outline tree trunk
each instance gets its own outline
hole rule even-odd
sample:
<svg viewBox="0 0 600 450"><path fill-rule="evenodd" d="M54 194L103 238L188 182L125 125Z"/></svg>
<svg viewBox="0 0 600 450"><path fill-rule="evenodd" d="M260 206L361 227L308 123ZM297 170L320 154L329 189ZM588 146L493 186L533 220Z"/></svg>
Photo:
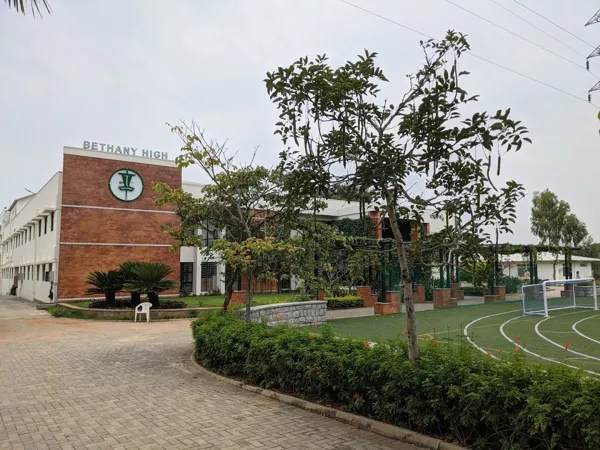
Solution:
<svg viewBox="0 0 600 450"><path fill-rule="evenodd" d="M246 299L246 307L245 309L246 313L245 315L246 321L250 322L251 316L250 318L253 293L254 284L254 279L246 273L247 282Z"/></svg>
<svg viewBox="0 0 600 450"><path fill-rule="evenodd" d="M225 294L224 301L222 309L227 310L231 300L234 289L234 286L240 273L239 269L234 269L228 264L226 264L225 269Z"/></svg>
<svg viewBox="0 0 600 450"><path fill-rule="evenodd" d="M137 292L131 292L130 295L130 302L133 308L137 307L141 302L141 293Z"/></svg>
<svg viewBox="0 0 600 450"><path fill-rule="evenodd" d="M148 292L148 299L152 305L152 308L158 309L160 306L159 297L158 293L154 292L150 292L149 294Z"/></svg>
<svg viewBox="0 0 600 450"><path fill-rule="evenodd" d="M403 238L397 221L396 212L393 202L390 196L386 194L386 207L394 237L397 253L398 260L401 268L403 287L404 301L406 310L407 320L408 354L410 362L415 362L418 358L418 348L416 328L416 321L413 298L412 285L412 281L409 269Z"/></svg>
<svg viewBox="0 0 600 450"><path fill-rule="evenodd" d="M115 292L106 292L105 295L105 301L107 306L112 306L115 304L116 294Z"/></svg>

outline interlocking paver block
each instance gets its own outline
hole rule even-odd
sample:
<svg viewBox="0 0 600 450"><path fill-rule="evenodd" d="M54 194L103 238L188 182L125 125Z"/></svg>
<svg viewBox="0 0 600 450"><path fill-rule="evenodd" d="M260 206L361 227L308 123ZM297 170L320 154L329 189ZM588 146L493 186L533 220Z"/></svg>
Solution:
<svg viewBox="0 0 600 450"><path fill-rule="evenodd" d="M142 323L86 321L54 318L28 304L0 296L0 417L0 450L35 448L56 450L155 449L289 449L417 449L251 393L196 372L188 357L193 348L188 320Z"/></svg>

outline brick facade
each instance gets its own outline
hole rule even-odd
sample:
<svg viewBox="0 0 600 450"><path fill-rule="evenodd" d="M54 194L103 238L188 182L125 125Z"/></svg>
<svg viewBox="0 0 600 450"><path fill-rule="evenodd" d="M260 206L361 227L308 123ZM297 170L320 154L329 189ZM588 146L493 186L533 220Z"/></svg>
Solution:
<svg viewBox="0 0 600 450"><path fill-rule="evenodd" d="M62 204L58 280L58 299L85 297L85 278L89 272L116 269L120 263L127 260L157 262L164 262L170 265L174 271L170 278L180 281L180 257L178 251L172 252L169 247L173 242L171 238L165 236L159 226L168 222L177 223L177 215L168 213L170 206L157 206L153 203L156 198L152 188L152 182L164 182L175 188L181 188L181 171L173 166L145 163L142 158L135 162L121 160L69 154L65 154L63 164ZM139 198L130 202L123 202L113 196L108 185L111 174L123 168L134 169L144 180L144 190Z"/></svg>

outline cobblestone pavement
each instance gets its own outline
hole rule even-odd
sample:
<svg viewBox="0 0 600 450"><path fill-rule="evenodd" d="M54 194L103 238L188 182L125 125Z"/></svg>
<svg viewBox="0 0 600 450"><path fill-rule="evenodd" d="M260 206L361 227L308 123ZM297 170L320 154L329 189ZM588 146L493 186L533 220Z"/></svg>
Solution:
<svg viewBox="0 0 600 450"><path fill-rule="evenodd" d="M53 318L27 304L0 296L0 449L203 449L207 448L226 449L259 448L270 449L394 449L413 450L417 449L251 393L198 373L189 360L192 344L188 320L144 323L103 322Z"/></svg>

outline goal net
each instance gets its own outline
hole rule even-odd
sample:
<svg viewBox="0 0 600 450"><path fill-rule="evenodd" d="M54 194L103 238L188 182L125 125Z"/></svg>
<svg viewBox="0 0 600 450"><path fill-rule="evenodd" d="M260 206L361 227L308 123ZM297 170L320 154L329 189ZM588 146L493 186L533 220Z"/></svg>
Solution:
<svg viewBox="0 0 600 450"><path fill-rule="evenodd" d="M585 309L598 309L597 300L596 284L594 278L585 278L581 279L559 280L549 280L542 283L530 285L525 285L522 287L523 301L523 314L530 315L542 315L548 317L550 311L557 310L578 308Z"/></svg>

